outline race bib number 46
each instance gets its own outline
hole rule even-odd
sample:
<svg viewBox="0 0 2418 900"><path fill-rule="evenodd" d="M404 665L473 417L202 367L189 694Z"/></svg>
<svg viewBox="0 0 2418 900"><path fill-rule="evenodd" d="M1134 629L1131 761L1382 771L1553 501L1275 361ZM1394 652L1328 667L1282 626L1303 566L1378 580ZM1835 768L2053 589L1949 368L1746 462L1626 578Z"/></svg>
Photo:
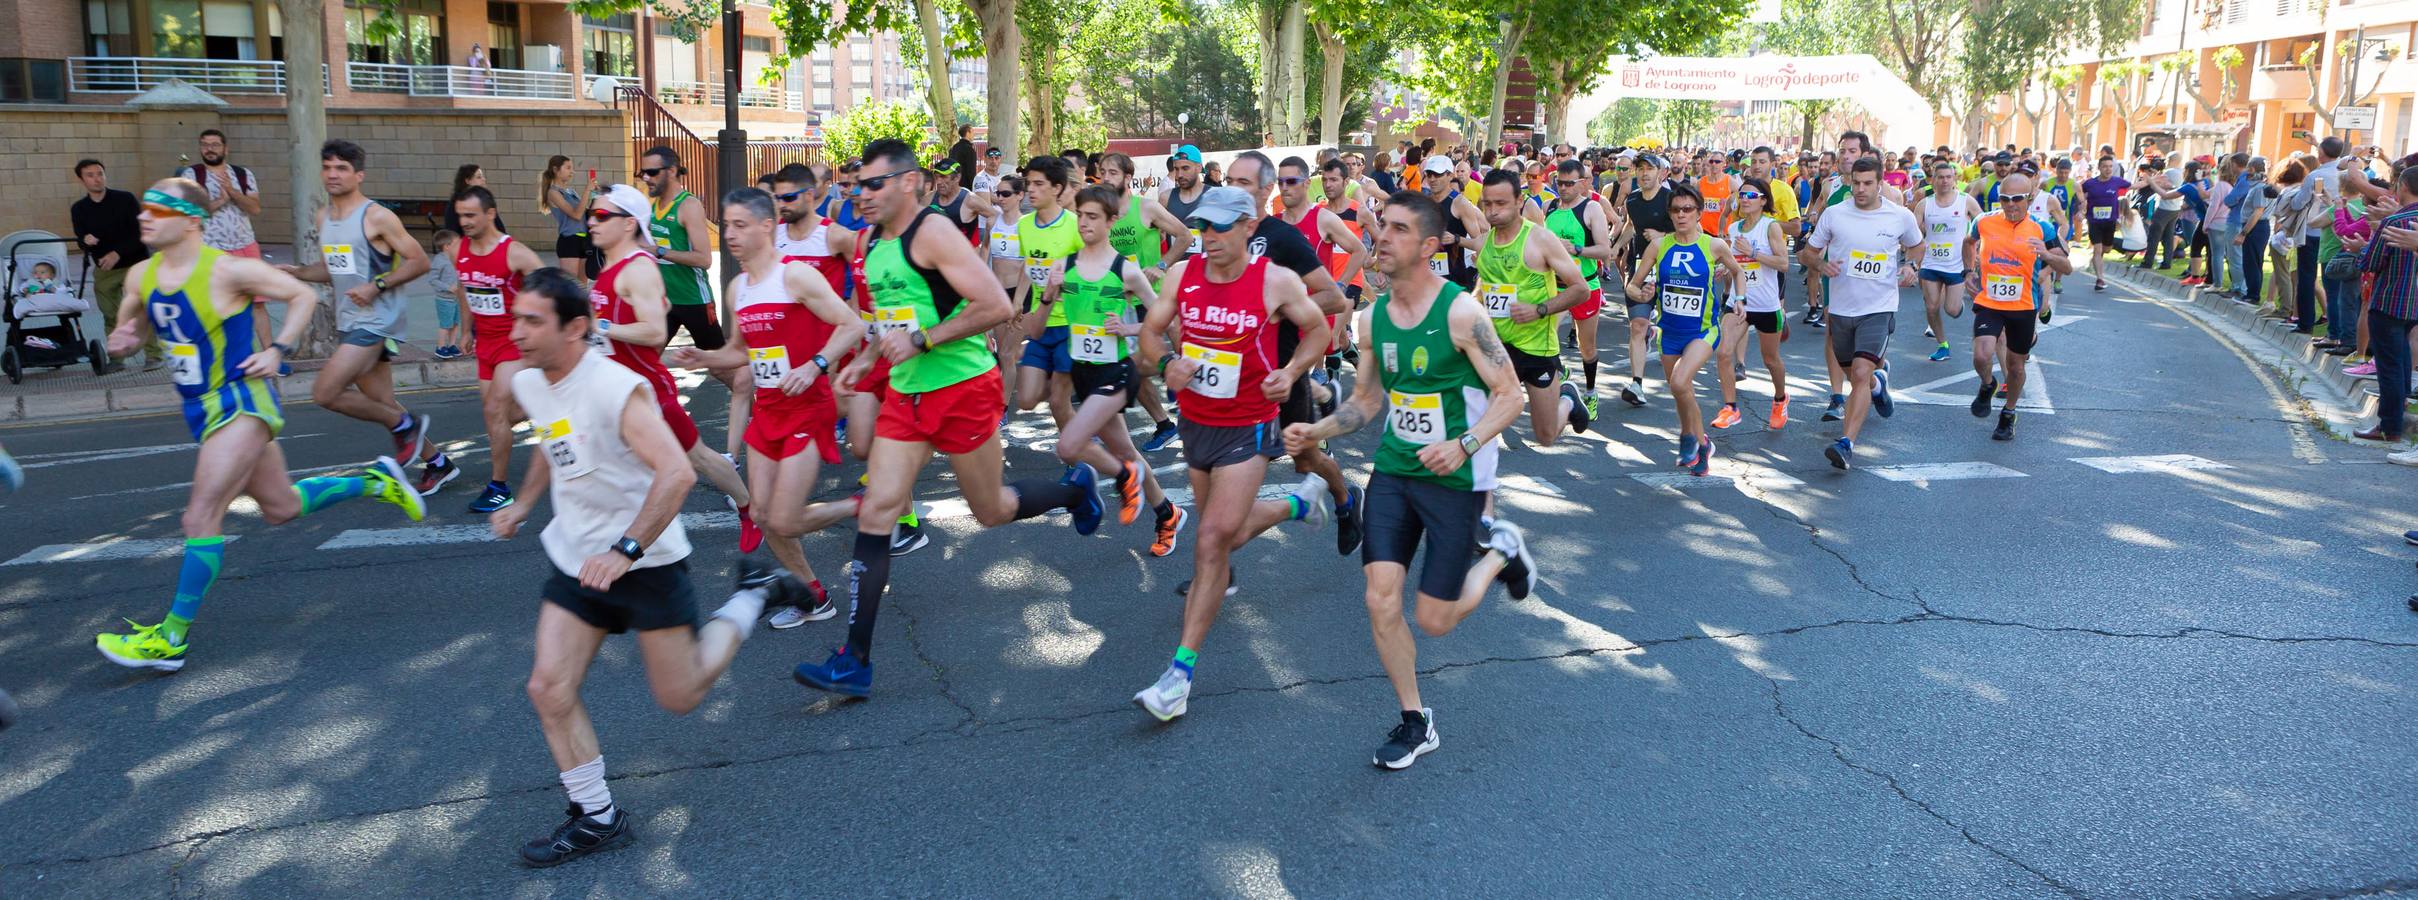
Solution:
<svg viewBox="0 0 2418 900"><path fill-rule="evenodd" d="M1197 369L1186 389L1207 398L1216 399L1234 399L1237 395L1241 357L1239 353L1220 350L1186 342L1182 348L1183 355L1197 364Z"/></svg>
<svg viewBox="0 0 2418 900"><path fill-rule="evenodd" d="M1445 439L1440 393L1410 394L1388 391L1388 427L1390 432L1410 444L1421 446L1431 445Z"/></svg>

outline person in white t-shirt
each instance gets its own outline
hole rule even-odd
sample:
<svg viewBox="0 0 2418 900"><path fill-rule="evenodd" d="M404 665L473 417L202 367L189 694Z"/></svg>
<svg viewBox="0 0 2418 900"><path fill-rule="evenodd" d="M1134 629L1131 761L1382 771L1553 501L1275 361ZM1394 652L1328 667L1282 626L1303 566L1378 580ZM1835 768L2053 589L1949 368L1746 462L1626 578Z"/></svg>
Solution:
<svg viewBox="0 0 2418 900"><path fill-rule="evenodd" d="M1829 280L1827 321L1833 408L1844 405L1843 437L1824 451L1836 469L1850 468L1854 443L1869 412L1876 410L1886 419L1895 411L1887 389L1886 350L1899 302L1899 290L1915 285L1923 239L1922 226L1906 207L1884 200L1881 179L1882 166L1876 157L1866 156L1855 160L1846 177L1853 203L1827 208L1799 256L1801 263Z"/></svg>

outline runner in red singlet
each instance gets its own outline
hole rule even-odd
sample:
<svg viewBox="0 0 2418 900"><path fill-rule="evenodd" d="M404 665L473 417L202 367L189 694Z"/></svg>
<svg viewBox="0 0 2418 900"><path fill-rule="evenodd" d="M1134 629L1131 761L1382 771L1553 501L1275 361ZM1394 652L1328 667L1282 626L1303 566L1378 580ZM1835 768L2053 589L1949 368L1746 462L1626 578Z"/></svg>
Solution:
<svg viewBox="0 0 2418 900"><path fill-rule="evenodd" d="M473 186L461 190L452 201L465 238L456 244L454 261L470 316L483 416L490 450L491 478L480 495L469 507L470 512L485 514L510 506L515 499L508 485L508 466L514 438L511 424L520 418L509 387L513 374L523 368L519 352L509 337L514 319L511 310L523 277L544 266L537 253L496 229L496 204L488 188Z"/></svg>

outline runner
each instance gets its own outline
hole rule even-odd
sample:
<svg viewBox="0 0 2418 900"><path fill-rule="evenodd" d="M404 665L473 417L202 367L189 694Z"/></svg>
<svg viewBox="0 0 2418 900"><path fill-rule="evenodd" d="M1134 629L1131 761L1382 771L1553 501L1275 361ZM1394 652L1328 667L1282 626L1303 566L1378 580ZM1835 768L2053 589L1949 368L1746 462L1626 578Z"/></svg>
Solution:
<svg viewBox="0 0 2418 900"><path fill-rule="evenodd" d="M810 167L792 162L773 175L773 194L781 218L774 235L781 263L803 262L815 270L836 295L844 295L849 277L848 259L852 256L856 234L838 226L831 218L814 214L813 207L817 192L816 176Z"/></svg>
<svg viewBox="0 0 2418 900"><path fill-rule="evenodd" d="M1112 152L1100 156L1101 184L1125 196L1126 208L1118 215L1110 240L1117 253L1126 258L1127 266L1140 266L1147 281L1154 281L1164 274L1166 249L1182 241L1188 248L1190 235L1181 221L1157 200L1131 193L1135 164L1127 154ZM1154 423L1154 432L1146 443L1162 447L1175 438L1176 430L1161 394L1150 382L1150 376L1138 373L1133 388L1134 398ZM1127 353L1132 349L1129 339Z"/></svg>
<svg viewBox="0 0 2418 900"><path fill-rule="evenodd" d="M1143 269L1113 244L1114 227L1131 197L1103 183L1079 191L1075 210L1084 244L1077 254L1058 261L1049 276L1041 304L1064 313L1068 322L1074 393L1079 405L1057 439L1056 454L1065 464L1089 463L1095 471L1112 472L1120 504L1119 524L1132 524L1146 501L1154 515L1153 556L1169 556L1188 515L1166 499L1158 480L1123 427L1123 412L1144 382L1135 378L1127 342L1139 333L1141 312L1158 302ZM1042 318L1028 317L1028 334L1040 331ZM1104 158L1103 171L1112 167Z"/></svg>
<svg viewBox="0 0 2418 900"><path fill-rule="evenodd" d="M785 606L769 623L779 630L833 617L837 611L801 549L808 501L815 490L821 466L839 464L835 401L827 377L833 359L860 342L859 320L826 281L810 266L783 262L775 241L778 212L770 195L744 188L723 198L723 238L742 267L727 288L737 329L729 344L715 351L678 347L665 355L670 366L708 369L745 367L750 371L755 394L742 436L748 448L748 495L769 500L759 524L783 573L766 569L748 556L740 561L740 589L771 587L774 603Z"/></svg>
<svg viewBox="0 0 2418 900"><path fill-rule="evenodd" d="M1788 403L1785 368L1780 350L1785 337L1786 318L1781 295L1782 276L1787 270L1788 242L1781 222L1765 215L1765 207L1773 197L1785 195L1760 176L1743 177L1737 195L1737 217L1726 239L1741 280L1732 292L1733 301L1727 317L1718 325L1720 334L1730 339L1717 342L1717 368L1724 404L1711 426L1721 430L1740 422L1736 389L1743 365L1748 328L1752 328L1773 388L1774 397L1767 427L1776 431L1788 424Z"/></svg>
<svg viewBox="0 0 2418 900"><path fill-rule="evenodd" d="M864 273L880 338L836 376L835 389L856 390L881 358L891 363L881 401L850 567L851 608L847 641L820 664L800 663L793 674L797 681L817 689L861 698L870 695L872 633L891 568L891 524L909 508L916 479L935 449L946 455L967 505L980 526L992 527L1062 509L1070 511L1078 534L1093 534L1103 514L1095 472L1084 464L1059 483L1031 480L1002 485L1002 444L995 438L1005 405L1000 372L985 343L985 333L1015 313L998 281L987 274L982 257L923 202L923 174L913 151L902 141L884 138L867 144L853 194L874 225Z"/></svg>
<svg viewBox="0 0 2418 900"><path fill-rule="evenodd" d="M1702 157L1694 185L1703 200L1701 235L1725 235L1732 207L1732 195L1736 187L1735 179L1725 171L1726 157L1716 153Z"/></svg>
<svg viewBox="0 0 2418 900"><path fill-rule="evenodd" d="M1474 290L1476 283L1476 254L1471 237L1486 231L1484 215L1478 208L1475 200L1460 190L1452 160L1445 155L1429 156L1422 168L1426 176L1418 188L1424 195L1441 206L1446 214L1446 235L1439 250L1430 257L1431 271L1467 291Z"/></svg>
<svg viewBox="0 0 2418 900"><path fill-rule="evenodd" d="M1942 314L1950 318L1961 317L1965 304L1966 243L1972 232L1972 224L1982 216L1983 210L1973 196L1946 189L1954 177L1954 163L1935 163L1931 196L1913 202L1923 225L1926 245L1918 275L1925 307L1926 335L1936 337L1940 343L1928 358L1935 362L1947 360L1952 355Z"/></svg>
<svg viewBox="0 0 2418 900"><path fill-rule="evenodd" d="M543 451L532 455L526 482L531 502L554 492L554 515L540 536L550 567L540 592L533 665L527 689L570 804L565 822L521 847L521 861L530 867L549 867L626 843L634 834L630 816L611 798L599 741L579 692L606 635L633 630L657 705L678 716L692 711L731 662L766 601L762 589L738 592L700 626L686 562L690 546L677 514L695 479L649 378L609 362L593 348L593 334L606 322L595 319L583 288L562 271L548 268L527 276L515 302L513 340L528 365L511 382L516 401L537 424ZM529 516L533 503L505 507L489 517L494 536L509 541ZM632 258L634 228L617 226L608 274Z"/></svg>
<svg viewBox="0 0 2418 900"><path fill-rule="evenodd" d="M984 239L979 223L996 212L990 196L976 193L963 187L957 161L944 159L937 162L932 170L934 182L929 203L946 218L974 245L981 245Z"/></svg>
<svg viewBox="0 0 2418 900"><path fill-rule="evenodd" d="M1180 222L1188 222L1203 193L1213 185L1203 180L1202 155L1196 146L1185 144L1177 148L1167 161L1170 187L1159 196L1159 203ZM1171 267L1173 263L1201 253L1200 235L1196 232L1188 232L1187 239L1171 240L1162 256L1162 262ZM1144 447L1154 451L1158 448Z"/></svg>
<svg viewBox="0 0 2418 900"><path fill-rule="evenodd" d="M366 173L366 153L357 144L339 139L326 141L321 148L322 180L330 202L317 214L322 260L306 267L282 266L283 271L304 281L332 285L338 298L333 304L339 343L319 372L313 386L313 400L318 406L348 417L378 424L389 430L399 463L423 460L422 474L413 488L426 497L460 474L458 468L427 437L431 418L412 414L395 398L390 362L406 330L406 298L399 287L431 270L428 256L394 213L364 195L360 189Z"/></svg>
<svg viewBox="0 0 2418 900"><path fill-rule="evenodd" d="M1475 561L1467 549L1479 541L1481 508L1496 485L1497 437L1519 414L1520 392L1510 359L1481 303L1429 271L1425 262L1440 244L1446 217L1433 201L1408 191L1388 202L1376 228L1376 264L1391 286L1372 308L1359 313L1364 385L1334 414L1314 424L1290 425L1283 434L1288 446L1306 446L1357 431L1382 414L1386 422L1368 487L1368 540L1363 547L1365 594L1376 649L1399 702L1401 720L1372 758L1376 766L1399 771L1439 745L1431 708L1425 707L1417 679L1416 646L1403 616L1401 591L1423 538L1427 554L1416 586L1415 617L1423 634L1440 638L1473 613L1495 581L1502 580L1516 600L1533 590L1535 571L1519 527L1498 518Z"/></svg>
<svg viewBox="0 0 2418 900"><path fill-rule="evenodd" d="M1152 306L1140 334L1140 360L1184 391L1183 448L1196 510L1203 521L1196 533L1194 575L1187 585L1179 644L1169 666L1156 683L1135 695L1134 702L1163 722L1186 713L1197 656L1226 596L1233 592L1230 558L1244 543L1282 521L1306 520L1321 528L1328 498L1313 474L1282 500L1255 501L1270 458L1279 454L1279 408L1294 396L1293 386L1323 355L1327 326L1300 279L1274 256L1250 253L1256 236L1247 228L1265 205L1237 186L1206 191L1187 225L1202 235L1204 256L1171 267L1160 293L1177 301ZM1302 336L1279 365L1276 320L1292 322ZM1263 160L1248 164L1236 160L1236 177L1267 171ZM1175 331L1179 353L1170 355L1166 335Z"/></svg>
<svg viewBox="0 0 2418 900"><path fill-rule="evenodd" d="M1596 392L1599 353L1598 318L1604 303L1601 272L1613 260L1612 229L1606 216L1603 198L1591 189L1585 165L1571 158L1557 164L1554 170L1556 200L1543 222L1577 261L1590 292L1584 302L1570 310L1573 332L1580 351L1585 389L1582 396L1590 420L1597 415Z"/></svg>
<svg viewBox="0 0 2418 900"><path fill-rule="evenodd" d="M1621 259L1624 285L1640 270L1639 262L1649 244L1675 230L1668 208L1670 197L1665 160L1651 153L1637 156L1632 163L1632 186L1627 190L1624 203L1625 219L1619 243L1626 248ZM1621 398L1633 407L1646 406L1646 388L1643 381L1649 336L1653 326L1656 301L1652 292L1626 296L1631 382L1622 389Z"/></svg>
<svg viewBox="0 0 2418 900"><path fill-rule="evenodd" d="M1823 452L1836 469L1846 470L1851 467L1854 443L1870 411L1887 418L1895 411L1887 386L1886 348L1899 302L1899 289L1917 283L1914 250L1923 244L1921 226L1903 206L1884 201L1878 159L1861 157L1848 169L1852 203L1828 207L1798 258L1832 284L1828 363L1847 377L1834 376L1833 384L1847 383L1851 389L1846 397L1833 392L1833 405L1842 408L1843 436Z"/></svg>
<svg viewBox="0 0 2418 900"><path fill-rule="evenodd" d="M1341 215L1329 209L1323 199L1311 199L1309 185L1314 182L1306 162L1298 157L1287 157L1278 167L1279 220L1297 229L1345 300L1346 312L1327 316L1331 338L1339 333L1356 296L1345 286L1360 279L1368 249ZM1325 368L1313 368L1310 379L1317 407L1328 410L1339 398L1337 346L1324 348ZM1349 184L1341 182L1342 164L1334 163L1334 169L1348 204ZM1338 502L1339 513L1348 510L1349 503Z"/></svg>
<svg viewBox="0 0 2418 900"><path fill-rule="evenodd" d="M1550 235L1545 228L1523 217L1518 174L1500 169L1484 179L1483 207L1490 229L1483 238L1478 261L1478 297L1508 350L1510 361L1525 391L1535 441L1543 447L1556 443L1565 424L1581 434L1589 430L1593 409L1576 385L1564 381L1557 316L1586 302L1592 293L1582 271L1562 242L1553 239L1531 240L1532 235Z"/></svg>
<svg viewBox="0 0 2418 900"><path fill-rule="evenodd" d="M465 237L456 243L454 261L471 321L482 411L491 460L489 481L468 511L486 515L515 502L508 484L508 464L514 443L513 424L521 418L513 405L509 382L523 366L511 341L512 305L524 278L544 265L536 252L495 228L498 217L493 196L487 188L474 186L459 191L452 203Z"/></svg>
<svg viewBox="0 0 2418 900"><path fill-rule="evenodd" d="M1014 279L1004 285L1022 299L1017 308L1027 314L1039 312L1038 303L1052 265L1082 247L1075 216L1066 204L1072 198L1076 175L1064 156L1040 156L1030 159L1022 171L1034 208L1015 223L1023 262ZM1035 409L1046 401L1053 424L1062 430L1071 416L1072 360L1068 350L1068 329L1063 308L1044 312L1045 322L1037 337L1026 338L1016 371L1016 383L1010 394L1016 411Z"/></svg>
<svg viewBox="0 0 2418 900"><path fill-rule="evenodd" d="M2098 160L2096 177L2084 181L2081 187L2089 238L2092 250L2090 269L2095 281L2094 290L2103 292L2107 286L2104 277L2104 255L2116 247L2120 207L2132 184L2119 174L2116 160L2109 156L2103 156Z"/></svg>
<svg viewBox="0 0 2418 900"><path fill-rule="evenodd" d="M1020 276L1024 266L1021 239L1018 233L1018 218L1024 214L1026 184L1022 175L1011 174L1000 177L993 190L993 204L1002 212L994 218L988 236L988 262L994 278L1002 285L1013 285ZM1020 324L1014 316L1008 321L1000 324L989 337L998 366L1003 372L1014 373L1021 357L1024 338ZM1014 379L1007 379L1009 406L1015 406ZM871 309L860 296L860 309ZM1009 289L1010 299L1018 299L1014 291Z"/></svg>
<svg viewBox="0 0 2418 900"><path fill-rule="evenodd" d="M185 665L190 627L202 600L221 572L226 541L222 528L229 504L239 495L252 497L267 525L279 525L347 500L368 495L398 506L414 522L425 514L421 497L404 482L405 473L394 460L380 456L365 474L290 480L276 436L283 424L274 377L287 352L307 331L319 294L270 265L204 246L200 237L209 193L197 182L175 177L156 183L141 196L140 238L152 254L130 272L120 304L119 326L108 336L109 355L124 359L155 337L163 341L187 426L200 446L182 525L186 543L172 603L162 622L147 626L128 621L131 633L97 635L97 650L116 665L174 673ZM264 303L286 303L288 310L275 342L255 348L252 315L266 315ZM23 477L12 460L3 479L12 491Z"/></svg>
<svg viewBox="0 0 2418 900"><path fill-rule="evenodd" d="M1661 362L1680 423L1678 464L1697 476L1707 475L1715 449L1694 394L1694 375L1720 346L1720 298L1737 290L1744 280L1728 244L1701 232L1703 200L1690 185L1677 185L1667 205L1677 230L1653 242L1626 287L1630 296L1656 296L1656 324L1661 332Z"/></svg>
<svg viewBox="0 0 2418 900"><path fill-rule="evenodd" d="M667 424L699 474L728 496L740 519L739 551L751 554L761 543L762 535L751 515L751 497L730 459L702 445L694 421L680 404L677 387L660 357L671 332L661 270L654 265L628 265L641 257L654 261L646 246L646 223L653 210L646 196L627 185L611 185L594 197L589 212L589 235L605 261L591 285L595 327L590 344L646 380Z"/></svg>
<svg viewBox="0 0 2418 900"><path fill-rule="evenodd" d="M658 345L665 345L684 328L689 334L694 347L706 350L720 349L728 338L718 318L709 273L714 258L704 204L683 186L687 170L670 147L658 145L642 153L640 175L652 201L647 225L659 269L667 306L664 339ZM741 450L741 427L745 401L739 385L739 368L709 373L730 391L737 408L726 431L725 456L734 459Z"/></svg>
<svg viewBox="0 0 2418 900"><path fill-rule="evenodd" d="M2055 226L2028 215L2035 198L2031 176L2017 172L2003 180L1999 197L1999 214L1978 219L1972 227L1972 238L1966 249L1967 291L1975 308L1973 365L1982 382L1970 411L1977 417L1985 417L1999 383L1992 373L1993 362L2002 360L2005 374L2005 404L1991 438L2001 441L2013 440L2017 406L2026 380L2028 358L2036 343L2037 327L2047 318L2038 301L2042 270L2065 275L2074 269Z"/></svg>

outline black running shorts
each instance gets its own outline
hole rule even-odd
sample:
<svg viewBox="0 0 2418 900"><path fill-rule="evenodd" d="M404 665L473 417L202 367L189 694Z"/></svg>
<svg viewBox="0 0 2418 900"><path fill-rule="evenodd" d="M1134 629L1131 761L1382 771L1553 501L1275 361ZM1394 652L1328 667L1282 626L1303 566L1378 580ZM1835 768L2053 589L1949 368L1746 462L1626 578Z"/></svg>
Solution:
<svg viewBox="0 0 2418 900"><path fill-rule="evenodd" d="M703 350L718 350L726 344L726 336L716 317L711 304L668 304L665 338L667 342L683 328L687 329L696 348Z"/></svg>
<svg viewBox="0 0 2418 900"><path fill-rule="evenodd" d="M1377 472L1371 475L1365 494L1363 564L1393 563L1408 567L1424 537L1426 556L1416 584L1419 594L1450 602L1460 599L1462 584L1477 551L1480 518L1486 493L1448 487L1434 482Z"/></svg>
<svg viewBox="0 0 2418 900"><path fill-rule="evenodd" d="M685 559L665 565L631 569L601 593L582 586L576 576L565 574L548 562L549 576L541 589L542 599L568 611L586 623L610 633L684 627L695 629L700 623Z"/></svg>

